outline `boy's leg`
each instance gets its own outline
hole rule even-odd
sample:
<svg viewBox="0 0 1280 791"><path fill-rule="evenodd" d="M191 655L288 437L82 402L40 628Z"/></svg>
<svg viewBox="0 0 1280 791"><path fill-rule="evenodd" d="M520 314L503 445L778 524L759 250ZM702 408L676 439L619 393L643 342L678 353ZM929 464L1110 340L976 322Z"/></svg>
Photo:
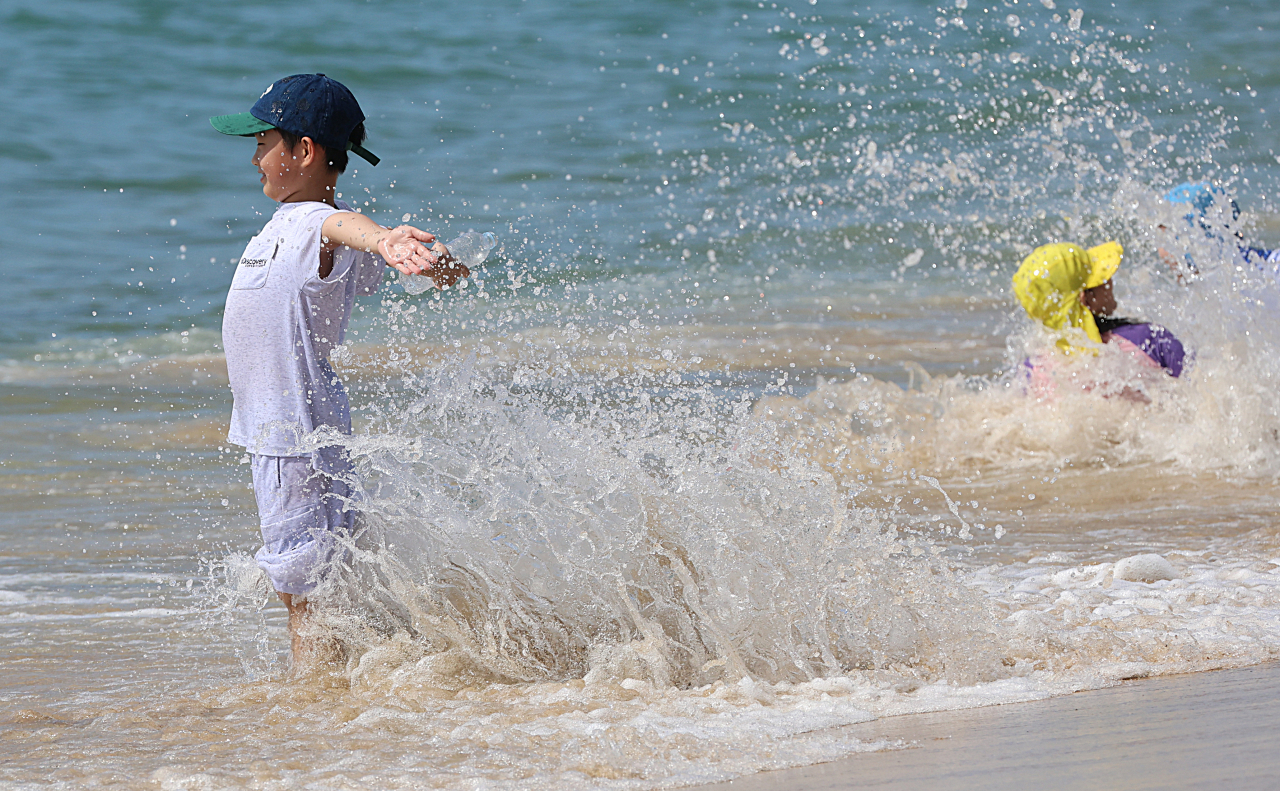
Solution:
<svg viewBox="0 0 1280 791"><path fill-rule="evenodd" d="M295 671L305 671L320 665L335 662L340 657L340 647L337 641L330 637L314 632L308 621L311 610L309 602L303 597L277 591L278 598L285 604L288 612L288 629L290 641L292 664Z"/></svg>
<svg viewBox="0 0 1280 791"><path fill-rule="evenodd" d="M335 533L350 529L352 513L344 511L340 495L348 495L347 485L323 472L317 472L310 457L254 456L252 460L255 494L258 504L264 546L257 553L258 564L267 572L279 596L289 610L289 628L295 667L303 668L334 653L332 641L308 634L309 595L314 589L319 575L336 551ZM334 461L326 458L324 467L334 467Z"/></svg>

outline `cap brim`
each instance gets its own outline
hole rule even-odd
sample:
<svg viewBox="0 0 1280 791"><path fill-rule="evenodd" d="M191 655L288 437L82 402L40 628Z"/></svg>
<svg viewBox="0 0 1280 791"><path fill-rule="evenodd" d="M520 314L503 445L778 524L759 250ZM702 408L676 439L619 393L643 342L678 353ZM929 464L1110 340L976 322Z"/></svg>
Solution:
<svg viewBox="0 0 1280 791"><path fill-rule="evenodd" d="M214 129L223 134L238 136L251 136L276 127L255 117L246 111L245 113L215 116L210 118L210 122Z"/></svg>
<svg viewBox="0 0 1280 791"><path fill-rule="evenodd" d="M1123 247L1117 242L1111 241L1089 249L1088 252L1093 270L1092 274L1085 284L1084 289L1090 289L1103 285L1114 276L1120 265L1123 254Z"/></svg>

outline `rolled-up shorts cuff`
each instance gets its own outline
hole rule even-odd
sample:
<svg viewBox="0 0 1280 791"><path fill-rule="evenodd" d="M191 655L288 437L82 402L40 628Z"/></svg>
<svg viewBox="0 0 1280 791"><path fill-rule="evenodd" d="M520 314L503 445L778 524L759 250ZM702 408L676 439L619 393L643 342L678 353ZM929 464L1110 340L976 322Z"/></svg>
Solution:
<svg viewBox="0 0 1280 791"><path fill-rule="evenodd" d="M350 488L342 479L318 471L311 457L288 457L255 455L251 458L255 493L258 504L263 547L256 554L257 563L267 573L278 592L302 596L313 591L324 568L330 564L339 548L338 535L350 535L355 513L349 508ZM321 466L331 472L345 465L326 458Z"/></svg>

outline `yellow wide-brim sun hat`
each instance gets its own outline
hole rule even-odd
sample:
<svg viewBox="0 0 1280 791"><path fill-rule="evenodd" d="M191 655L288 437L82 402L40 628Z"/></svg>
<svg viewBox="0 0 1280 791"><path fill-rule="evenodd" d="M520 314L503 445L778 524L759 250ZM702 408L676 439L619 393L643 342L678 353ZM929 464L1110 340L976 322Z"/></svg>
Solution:
<svg viewBox="0 0 1280 791"><path fill-rule="evenodd" d="M1080 294L1085 290L1103 285L1113 277L1122 262L1123 248L1118 242L1110 241L1087 250L1073 243L1056 243L1036 248L1023 262L1013 277L1013 288L1020 302L1028 314L1051 330L1065 331L1071 328L1082 330L1094 343L1101 343L1101 338L1092 314L1080 301ZM1075 349L1065 336L1056 342L1065 353Z"/></svg>

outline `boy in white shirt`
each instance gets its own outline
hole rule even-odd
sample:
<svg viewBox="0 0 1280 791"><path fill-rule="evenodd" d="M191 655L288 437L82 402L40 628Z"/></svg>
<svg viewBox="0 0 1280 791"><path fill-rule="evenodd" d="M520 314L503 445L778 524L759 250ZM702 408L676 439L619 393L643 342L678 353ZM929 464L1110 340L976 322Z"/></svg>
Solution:
<svg viewBox="0 0 1280 791"><path fill-rule="evenodd" d="M310 665L319 644L305 639L306 596L315 588L318 574L335 550L335 536L352 531L351 489L343 477L351 470L342 447L332 446L304 454L298 450L301 437L325 425L350 434L350 408L344 387L328 363L329 352L343 340L356 295L376 293L386 264L406 274L425 275L444 288L469 274L431 234L408 225L387 229L335 199L336 181L346 166L348 149L376 165L379 160L364 148L364 116L349 89L320 73L287 77L270 85L248 113L210 118L215 129L225 134L256 137L257 147L251 163L259 170L264 194L281 204L263 230L249 242L233 278L224 313L223 343L234 402L228 441L249 449L264 545L255 556L287 608L294 666Z"/></svg>

